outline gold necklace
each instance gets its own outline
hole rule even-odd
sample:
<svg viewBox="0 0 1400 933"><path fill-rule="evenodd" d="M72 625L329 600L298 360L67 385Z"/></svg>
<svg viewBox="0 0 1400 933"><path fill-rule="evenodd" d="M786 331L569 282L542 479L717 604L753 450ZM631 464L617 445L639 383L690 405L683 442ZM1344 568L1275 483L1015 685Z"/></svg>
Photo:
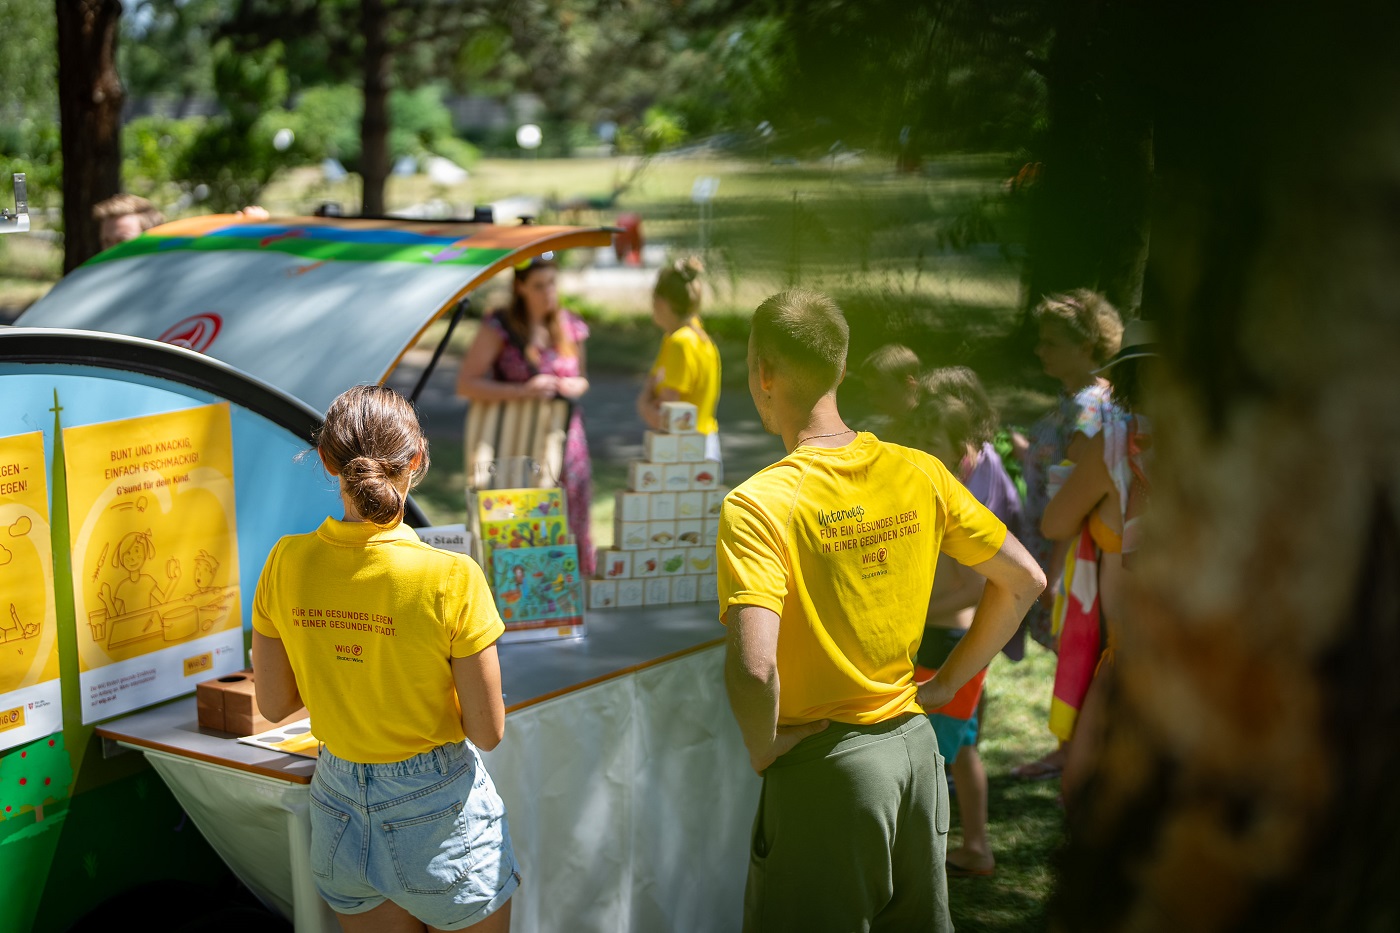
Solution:
<svg viewBox="0 0 1400 933"><path fill-rule="evenodd" d="M794 447L800 446L805 442L815 439L839 436L849 433L854 434L858 432L848 428L842 431L825 434L821 434L811 435L805 438L799 437Z"/></svg>

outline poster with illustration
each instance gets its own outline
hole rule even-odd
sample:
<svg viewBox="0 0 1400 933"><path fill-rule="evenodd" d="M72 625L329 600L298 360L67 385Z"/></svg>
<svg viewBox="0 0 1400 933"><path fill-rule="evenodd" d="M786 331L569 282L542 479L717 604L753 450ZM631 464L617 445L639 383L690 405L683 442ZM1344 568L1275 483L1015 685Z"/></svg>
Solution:
<svg viewBox="0 0 1400 933"><path fill-rule="evenodd" d="M54 595L45 452L42 432L0 438L0 750L31 742L62 729L60 671Z"/></svg>
<svg viewBox="0 0 1400 933"><path fill-rule="evenodd" d="M577 548L574 544L548 547L499 549L494 555L492 566L493 593L508 636L515 632L579 627L583 624L583 587L580 575Z"/></svg>
<svg viewBox="0 0 1400 933"><path fill-rule="evenodd" d="M192 691L197 682L242 668L243 643L229 407L223 403L180 411L64 429L63 436L67 481L82 717L86 724Z"/></svg>
<svg viewBox="0 0 1400 933"><path fill-rule="evenodd" d="M489 575L491 557L500 548L541 547L568 543L567 520L561 516L545 518L524 518L488 521L482 522L481 537L485 559L484 569Z"/></svg>

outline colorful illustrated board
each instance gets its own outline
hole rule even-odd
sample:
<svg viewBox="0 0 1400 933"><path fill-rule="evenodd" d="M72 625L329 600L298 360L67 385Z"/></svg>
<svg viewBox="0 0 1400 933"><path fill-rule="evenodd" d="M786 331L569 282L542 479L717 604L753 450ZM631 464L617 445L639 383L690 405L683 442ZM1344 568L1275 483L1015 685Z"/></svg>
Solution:
<svg viewBox="0 0 1400 933"><path fill-rule="evenodd" d="M526 488L491 490L478 494L478 514L482 523L520 519L560 518L566 516L563 489L555 488L541 489Z"/></svg>
<svg viewBox="0 0 1400 933"><path fill-rule="evenodd" d="M62 728L60 669L55 606L45 453L42 431L0 438L0 749L11 748L46 736Z"/></svg>
<svg viewBox="0 0 1400 933"><path fill-rule="evenodd" d="M200 680L242 669L243 642L229 407L226 402L186 410L64 429L63 438L67 477L82 716L85 724L190 692Z"/></svg>
<svg viewBox="0 0 1400 933"><path fill-rule="evenodd" d="M492 587L497 606L509 636L513 633L531 630L581 626L583 622L583 588L576 545L569 545L498 550L493 564ZM507 637L505 641L520 640Z"/></svg>
<svg viewBox="0 0 1400 933"><path fill-rule="evenodd" d="M309 718L304 718L252 736L238 738L239 742L258 748L311 758L317 758L319 751L319 741L312 732Z"/></svg>

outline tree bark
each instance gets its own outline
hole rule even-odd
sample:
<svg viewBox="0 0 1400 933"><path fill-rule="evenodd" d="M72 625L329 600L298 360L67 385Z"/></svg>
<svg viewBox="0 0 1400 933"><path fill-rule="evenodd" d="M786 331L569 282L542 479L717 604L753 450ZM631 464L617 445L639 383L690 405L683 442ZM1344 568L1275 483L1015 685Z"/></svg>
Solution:
<svg viewBox="0 0 1400 933"><path fill-rule="evenodd" d="M1049 127L1043 154L1044 170L1040 182L1031 191L1030 241L1024 300L1027 311L1048 294L1085 286L1101 292L1125 315L1140 306L1148 242L1149 200L1153 170L1152 121L1133 95L1130 74L1134 58L1145 39L1140 14L1133 4L1112 0L1089 2L1064 1L1059 4L1055 35L1046 69Z"/></svg>
<svg viewBox="0 0 1400 933"><path fill-rule="evenodd" d="M58 81L63 171L64 272L70 271L100 251L99 226L92 216L94 205L120 191L121 147L121 115L124 93L116 67L118 25L122 10L120 0L55 0L57 15Z"/></svg>
<svg viewBox="0 0 1400 933"><path fill-rule="evenodd" d="M1343 1L1327 6L1283 0L1261 18L1253 8L1185 0L1156 10L1158 48L1131 75L1155 120L1158 184L1143 310L1159 321L1164 353L1148 406L1156 427L1149 526L1118 654L1096 769L1070 813L1069 839L1051 912L1055 930L1223 933L1396 929L1400 919L1400 803L1393 781L1400 767L1400 436L1399 295L1400 59L1393 51L1400 9Z"/></svg>
<svg viewBox="0 0 1400 933"><path fill-rule="evenodd" d="M390 121L388 107L392 55L387 35L388 15L383 0L361 0L361 28L365 44L362 75L363 109L361 134L362 214L373 216L383 215L386 209L385 188L390 169L389 142Z"/></svg>

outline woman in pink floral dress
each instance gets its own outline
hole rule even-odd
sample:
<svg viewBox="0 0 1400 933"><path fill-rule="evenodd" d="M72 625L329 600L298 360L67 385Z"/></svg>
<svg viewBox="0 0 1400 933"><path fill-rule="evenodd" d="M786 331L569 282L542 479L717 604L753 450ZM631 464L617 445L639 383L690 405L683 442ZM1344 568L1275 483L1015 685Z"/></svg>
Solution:
<svg viewBox="0 0 1400 933"><path fill-rule="evenodd" d="M512 302L507 308L485 317L458 373L457 394L472 401L499 401L529 398L568 398L573 404L565 442L562 485L566 493L570 527L578 545L581 570L586 577L593 575L595 560L589 521L592 485L591 466L580 399L588 390L584 344L590 332L584 321L558 304L557 266L549 253L515 269Z"/></svg>

